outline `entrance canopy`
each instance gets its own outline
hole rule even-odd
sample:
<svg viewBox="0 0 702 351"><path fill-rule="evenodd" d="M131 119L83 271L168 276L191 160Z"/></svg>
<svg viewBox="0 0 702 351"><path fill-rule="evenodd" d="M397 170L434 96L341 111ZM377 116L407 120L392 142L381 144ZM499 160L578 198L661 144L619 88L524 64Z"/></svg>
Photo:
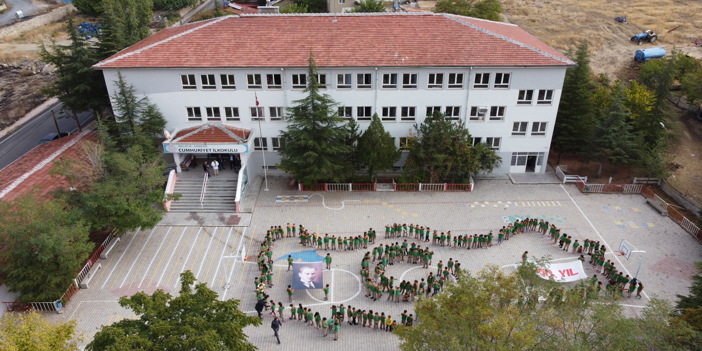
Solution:
<svg viewBox="0 0 702 351"><path fill-rule="evenodd" d="M251 130L237 127L224 125L220 123L207 123L207 124L176 131L171 135L166 131L167 140L163 142L163 148L165 153L204 154L216 154L249 153L250 147L250 140Z"/></svg>

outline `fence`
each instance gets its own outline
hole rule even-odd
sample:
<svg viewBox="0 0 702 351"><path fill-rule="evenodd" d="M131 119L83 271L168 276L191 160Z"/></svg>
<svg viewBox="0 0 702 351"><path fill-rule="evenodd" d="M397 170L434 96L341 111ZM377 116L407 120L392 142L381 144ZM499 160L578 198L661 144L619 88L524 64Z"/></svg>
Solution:
<svg viewBox="0 0 702 351"><path fill-rule="evenodd" d="M378 178L376 183L327 183L305 184L300 183L298 186L298 191L379 191L386 188L393 191L458 191L471 192L474 188L474 182L472 176L469 184L457 183L394 183L392 178ZM388 186L378 186L379 184Z"/></svg>
<svg viewBox="0 0 702 351"><path fill-rule="evenodd" d="M587 184L583 182L577 182L578 185L581 191L587 193L614 193L637 194L641 193L642 184Z"/></svg>
<svg viewBox="0 0 702 351"><path fill-rule="evenodd" d="M699 241L702 242L702 229L701 229L691 221L682 215L678 210L654 193L649 187L643 186L641 193L643 196L654 201L667 210L668 216L670 218L684 229Z"/></svg>
<svg viewBox="0 0 702 351"><path fill-rule="evenodd" d="M564 183L568 183L572 182L576 183L581 182L587 182L588 178L586 176L582 177L578 175L571 175L564 173L567 171L567 167L564 165L559 165L558 167L557 165L555 172L557 177Z"/></svg>

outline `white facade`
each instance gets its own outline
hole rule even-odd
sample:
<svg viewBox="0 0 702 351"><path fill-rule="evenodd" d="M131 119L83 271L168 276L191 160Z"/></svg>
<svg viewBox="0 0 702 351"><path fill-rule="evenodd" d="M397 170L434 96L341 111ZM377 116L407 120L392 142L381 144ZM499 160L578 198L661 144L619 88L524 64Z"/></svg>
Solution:
<svg viewBox="0 0 702 351"><path fill-rule="evenodd" d="M442 112L464 122L476 141L491 143L503 159L502 166L494 173L544 172L559 102L566 66L556 66L494 67L351 67L336 68L319 67L319 73L325 76L326 87L323 91L345 108L341 112L358 121L362 130L367 127L373 113L377 113L398 145L425 117L429 108L439 107ZM255 137L259 137L259 121L251 114L262 109L263 115L260 125L268 150L266 154L267 166L274 166L280 158L273 148L277 138L286 125L283 119L286 109L304 96L303 89L307 67L194 69L178 68L119 68L125 80L160 109L167 121L167 129L171 132L213 121L253 130ZM118 70L111 68L103 68L110 95L114 94ZM262 151L254 151L249 160L250 169L261 169L261 157L255 157ZM261 105L256 111L256 97Z"/></svg>

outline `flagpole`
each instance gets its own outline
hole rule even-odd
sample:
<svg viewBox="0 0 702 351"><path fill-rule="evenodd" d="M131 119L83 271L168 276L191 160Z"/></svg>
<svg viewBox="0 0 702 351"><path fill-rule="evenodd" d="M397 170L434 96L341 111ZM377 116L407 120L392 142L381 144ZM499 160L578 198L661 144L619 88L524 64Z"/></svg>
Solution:
<svg viewBox="0 0 702 351"><path fill-rule="evenodd" d="M257 98L257 94L255 93L256 104L257 112L258 116L257 116L259 128L260 139L260 143L262 150L262 154L264 174L264 178L265 186L264 191L269 191L267 179L267 170L265 154L266 150L263 148L264 142L262 133L261 122L261 111L259 106L259 102ZM266 144L266 149L267 147L267 142Z"/></svg>

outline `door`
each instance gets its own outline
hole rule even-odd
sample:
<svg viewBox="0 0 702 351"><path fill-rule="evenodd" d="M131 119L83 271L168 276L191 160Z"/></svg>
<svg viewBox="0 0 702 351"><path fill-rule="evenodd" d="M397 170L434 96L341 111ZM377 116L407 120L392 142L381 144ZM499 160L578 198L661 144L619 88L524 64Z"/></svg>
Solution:
<svg viewBox="0 0 702 351"><path fill-rule="evenodd" d="M537 159L537 156L528 156L527 159L526 163L526 167L525 172L535 172L535 168Z"/></svg>

